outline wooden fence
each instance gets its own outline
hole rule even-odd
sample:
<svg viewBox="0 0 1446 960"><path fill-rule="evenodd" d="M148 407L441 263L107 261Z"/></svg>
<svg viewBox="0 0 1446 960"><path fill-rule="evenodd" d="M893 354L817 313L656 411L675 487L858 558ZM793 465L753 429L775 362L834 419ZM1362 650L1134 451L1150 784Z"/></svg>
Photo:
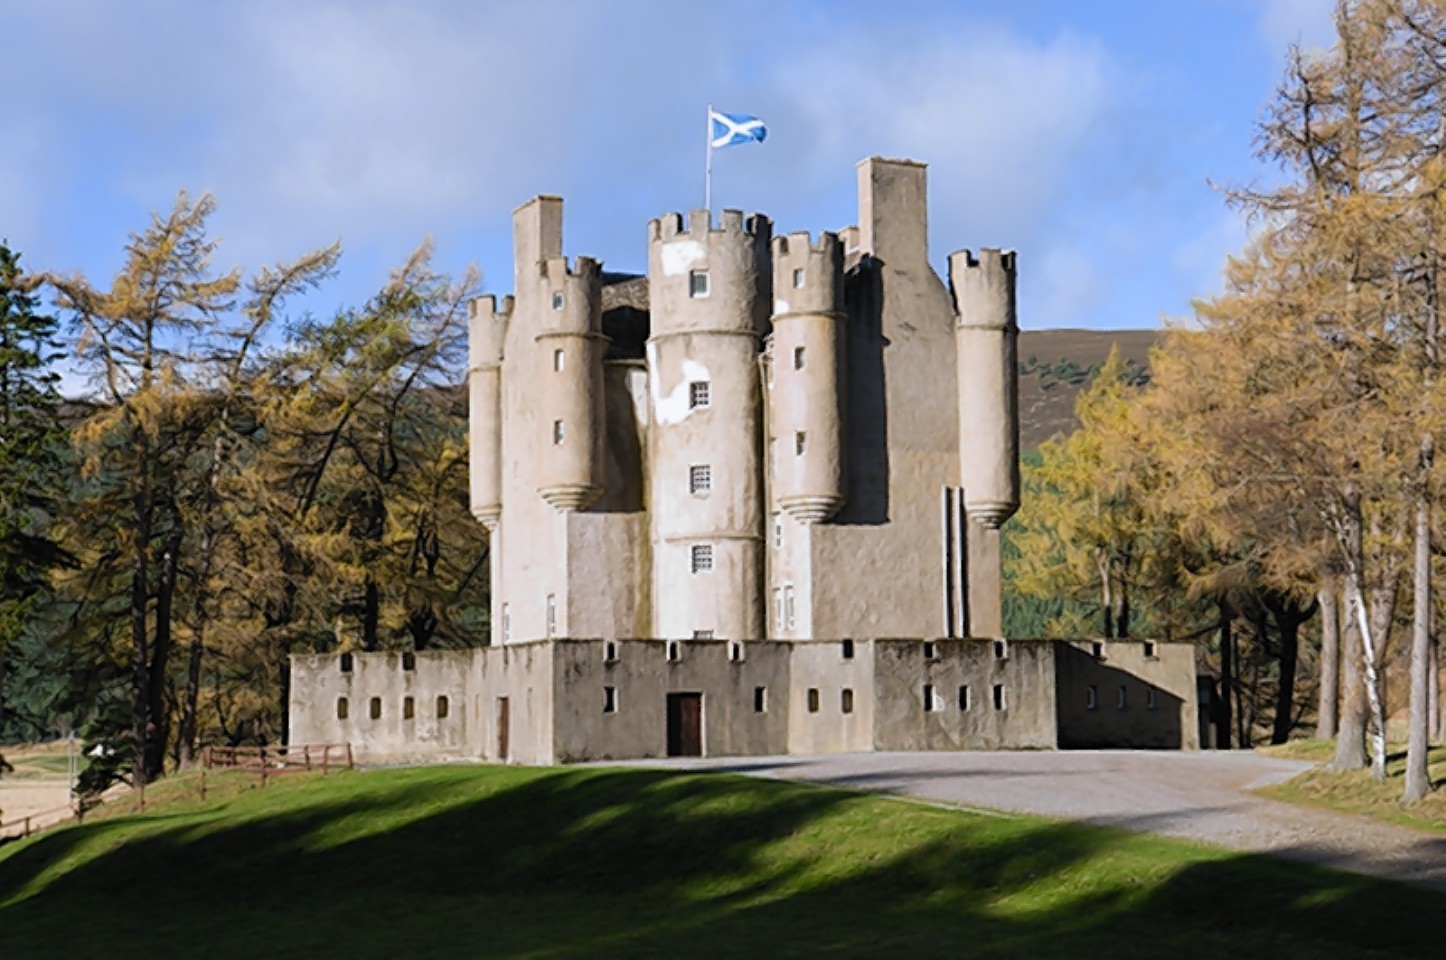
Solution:
<svg viewBox="0 0 1446 960"><path fill-rule="evenodd" d="M257 773L264 781L269 777L291 772L320 771L324 774L334 769L351 768L355 765L351 743L331 743L282 746L240 746L236 747L208 746L204 748L202 759L203 767L210 769L230 769Z"/></svg>

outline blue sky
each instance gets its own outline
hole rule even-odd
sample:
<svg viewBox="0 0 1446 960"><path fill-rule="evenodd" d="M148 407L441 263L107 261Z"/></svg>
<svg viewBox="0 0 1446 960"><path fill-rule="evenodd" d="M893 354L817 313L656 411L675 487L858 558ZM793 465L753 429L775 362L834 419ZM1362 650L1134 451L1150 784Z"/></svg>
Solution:
<svg viewBox="0 0 1446 960"><path fill-rule="evenodd" d="M79 271L104 284L119 266L126 237L184 188L217 195L218 265L253 268L341 238L342 274L306 304L317 313L362 300L426 234L436 239L438 265L455 273L476 262L489 292L510 292L510 210L538 192L566 197L566 252L601 257L612 270L643 270L648 219L701 205L705 104L766 119L768 142L721 151L715 162L714 204L766 212L780 231L836 229L856 221L855 164L866 155L908 156L930 164L931 258L938 264L957 247L1004 246L1019 249L1022 327L1153 327L1216 288L1224 257L1243 243L1247 228L1208 183L1243 183L1274 177L1253 155L1253 125L1281 73L1289 44L1329 44L1331 0L892 0L771 1L571 0L273 2L0 0L6 38L0 153L0 232L32 268Z"/></svg>

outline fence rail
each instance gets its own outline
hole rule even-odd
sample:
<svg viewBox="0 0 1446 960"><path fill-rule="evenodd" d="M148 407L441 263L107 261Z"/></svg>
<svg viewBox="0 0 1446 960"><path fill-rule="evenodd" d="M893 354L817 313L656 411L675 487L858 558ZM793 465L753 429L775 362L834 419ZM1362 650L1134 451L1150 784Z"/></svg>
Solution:
<svg viewBox="0 0 1446 960"><path fill-rule="evenodd" d="M333 769L351 768L355 765L352 748L349 743L310 744L283 746L240 746L236 747L208 746L203 751L203 766L209 769L231 769L256 772L264 779L278 774L319 770L325 773Z"/></svg>
<svg viewBox="0 0 1446 960"><path fill-rule="evenodd" d="M36 812L7 822L0 822L0 841L11 839L22 839L47 828L75 819L78 823L79 817L73 804L66 805Z"/></svg>

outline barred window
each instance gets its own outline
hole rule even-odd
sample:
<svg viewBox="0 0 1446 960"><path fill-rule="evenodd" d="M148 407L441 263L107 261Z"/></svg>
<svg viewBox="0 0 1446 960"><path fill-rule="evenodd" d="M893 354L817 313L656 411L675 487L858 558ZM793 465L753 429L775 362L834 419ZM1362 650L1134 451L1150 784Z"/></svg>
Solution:
<svg viewBox="0 0 1446 960"><path fill-rule="evenodd" d="M689 384L689 406L693 409L709 407L711 402L711 386L710 381L694 381Z"/></svg>
<svg viewBox="0 0 1446 960"><path fill-rule="evenodd" d="M711 489L711 464L696 464L689 467L689 492L694 494L708 493Z"/></svg>
<svg viewBox="0 0 1446 960"><path fill-rule="evenodd" d="M711 544L696 544L691 547L690 564L691 572L695 574L713 571L713 548Z"/></svg>

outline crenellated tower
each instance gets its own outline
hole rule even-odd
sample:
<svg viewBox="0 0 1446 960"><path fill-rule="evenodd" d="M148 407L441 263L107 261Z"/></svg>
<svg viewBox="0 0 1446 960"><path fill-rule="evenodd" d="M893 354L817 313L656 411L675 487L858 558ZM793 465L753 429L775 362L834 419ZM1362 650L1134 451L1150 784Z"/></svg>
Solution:
<svg viewBox="0 0 1446 960"><path fill-rule="evenodd" d="M812 524L828 520L844 505L844 458L841 407L844 370L844 333L843 250L837 235L824 232L814 244L806 232L775 238L773 245L774 304L771 365L772 383L769 412L775 446L774 496L782 510L800 523Z"/></svg>
<svg viewBox="0 0 1446 960"><path fill-rule="evenodd" d="M742 640L763 635L762 570L763 505L762 408L757 357L769 314L772 272L769 266L770 220L727 209L716 228L708 211L694 211L685 227L681 215L670 214L649 223L649 287L651 330L647 346L650 392L649 460L651 467L648 502L653 546L654 635L670 637L709 636Z"/></svg>
<svg viewBox="0 0 1446 960"><path fill-rule="evenodd" d="M1019 508L1020 496L1017 378L1016 255L1011 251L984 248L977 255L965 249L949 257L950 279L957 319L956 336L960 437L960 473L968 522L968 560L969 632L975 636L996 636L1002 634L999 528Z"/></svg>
<svg viewBox="0 0 1446 960"><path fill-rule="evenodd" d="M470 497L472 514L489 530L495 530L502 508L502 366L506 334L514 306L512 296L502 297L500 304L494 295L476 297L469 302L469 422Z"/></svg>
<svg viewBox="0 0 1446 960"><path fill-rule="evenodd" d="M548 437L541 447L538 494L558 511L579 511L593 504L604 492L605 416L602 361L608 339L601 332L600 262L580 256L570 268L565 258L549 258L540 265L536 342L535 394Z"/></svg>

